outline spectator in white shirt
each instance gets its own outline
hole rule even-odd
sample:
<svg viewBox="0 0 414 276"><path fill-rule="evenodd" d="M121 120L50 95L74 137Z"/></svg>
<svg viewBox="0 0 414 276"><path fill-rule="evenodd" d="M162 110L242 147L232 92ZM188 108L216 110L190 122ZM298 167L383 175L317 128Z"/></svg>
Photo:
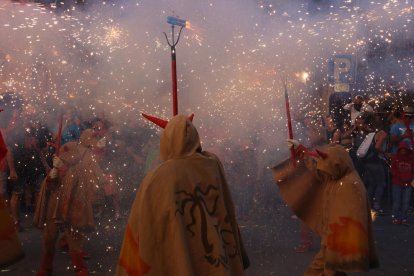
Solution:
<svg viewBox="0 0 414 276"><path fill-rule="evenodd" d="M351 125L355 125L355 119L363 112L373 112L373 108L369 104L365 104L364 101L364 97L361 95L356 95L351 103L346 104L343 108L344 108L344 110L350 111L351 121Z"/></svg>

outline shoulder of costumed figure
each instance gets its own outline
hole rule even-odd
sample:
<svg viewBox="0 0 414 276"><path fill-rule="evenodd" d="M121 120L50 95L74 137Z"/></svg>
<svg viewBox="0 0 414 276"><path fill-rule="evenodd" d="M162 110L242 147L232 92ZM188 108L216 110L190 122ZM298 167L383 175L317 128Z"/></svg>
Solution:
<svg viewBox="0 0 414 276"><path fill-rule="evenodd" d="M93 129L85 129L81 134L79 144L86 147L90 147L95 144L96 144L97 140L96 136L94 133Z"/></svg>
<svg viewBox="0 0 414 276"><path fill-rule="evenodd" d="M78 143L76 142L69 142L62 145L59 150L59 158L61 159L68 164L70 164L70 165L75 163L78 162L79 157L78 150Z"/></svg>

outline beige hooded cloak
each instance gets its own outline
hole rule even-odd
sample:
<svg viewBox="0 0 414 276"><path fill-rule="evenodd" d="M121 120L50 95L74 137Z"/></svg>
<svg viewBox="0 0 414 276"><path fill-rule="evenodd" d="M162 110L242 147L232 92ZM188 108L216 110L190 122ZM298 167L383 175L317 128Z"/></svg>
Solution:
<svg viewBox="0 0 414 276"><path fill-rule="evenodd" d="M18 261L24 257L24 253L13 222L9 210L6 205L6 202L0 194L0 270Z"/></svg>
<svg viewBox="0 0 414 276"><path fill-rule="evenodd" d="M160 152L161 158L164 162L147 175L142 182L132 207L121 250L116 275L175 275L179 276L194 275L244 275L243 268L247 266L248 260L244 250L235 216L234 208L221 163L216 156L210 153L201 151L200 141L197 131L191 122L185 116L177 115L167 125L161 139Z"/></svg>
<svg viewBox="0 0 414 276"><path fill-rule="evenodd" d="M347 151L341 145L331 145L324 149L328 157L319 159L313 166L310 158L308 163L301 162L296 169L288 162L274 168L273 173L279 187L282 196L290 208L310 227L321 236L321 248L305 275L328 275L333 271L351 272L356 271L364 271L378 266L378 261L375 249L372 230L371 215L366 192L364 185L354 167Z"/></svg>
<svg viewBox="0 0 414 276"><path fill-rule="evenodd" d="M69 226L73 229L83 232L90 232L95 228L92 206L92 199L97 188L104 183L106 179L91 149L92 145L97 142L91 129L87 129L81 133L80 143L74 142L70 142L63 145L59 151L59 157L65 165L64 169L59 171L59 178L55 179L51 179L47 176L42 184L36 209L34 219L34 225L39 228L42 229L47 221L51 221Z"/></svg>

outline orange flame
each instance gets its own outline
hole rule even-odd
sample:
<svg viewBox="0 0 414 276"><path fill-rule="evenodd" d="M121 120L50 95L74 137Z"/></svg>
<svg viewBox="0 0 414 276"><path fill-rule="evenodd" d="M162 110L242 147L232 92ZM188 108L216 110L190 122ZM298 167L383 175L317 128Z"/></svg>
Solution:
<svg viewBox="0 0 414 276"><path fill-rule="evenodd" d="M186 23L185 28L189 29L190 30L194 30L190 22L187 20Z"/></svg>

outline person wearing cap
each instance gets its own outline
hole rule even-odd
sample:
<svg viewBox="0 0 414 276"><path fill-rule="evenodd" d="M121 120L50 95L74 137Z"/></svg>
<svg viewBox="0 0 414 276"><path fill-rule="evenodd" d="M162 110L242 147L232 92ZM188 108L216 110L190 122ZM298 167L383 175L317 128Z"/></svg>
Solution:
<svg viewBox="0 0 414 276"><path fill-rule="evenodd" d="M202 150L198 132L192 123L186 116L177 115L168 122L162 124L165 128L160 141L160 156L163 162L145 176L140 186L132 207L126 228L115 275L199 275L244 275L244 270L249 264L244 248L236 219L234 206L221 162L216 155Z"/></svg>
<svg viewBox="0 0 414 276"><path fill-rule="evenodd" d="M93 202L92 197L97 186L101 186L108 180L100 168L93 153L94 147L104 147L104 141L96 139L92 129L87 129L82 132L79 142L69 142L61 146L57 154L53 159L53 167L44 180L42 184L37 204L33 222L34 226L43 230L43 253L40 267L37 273L38 276L49 275L53 273L53 263L56 241L61 231L64 235L68 244L70 256L76 272L76 276L81 276L88 275L88 271L83 260L83 243L85 239L84 235L95 230L95 225L92 207Z"/></svg>
<svg viewBox="0 0 414 276"><path fill-rule="evenodd" d="M405 106L403 109L402 120L395 123L391 126L390 133L391 140L392 146L392 153L397 153L398 147L401 141L405 140L404 141L408 143L412 146L414 145L413 141L414 137L413 138L414 130L414 107L410 106Z"/></svg>

